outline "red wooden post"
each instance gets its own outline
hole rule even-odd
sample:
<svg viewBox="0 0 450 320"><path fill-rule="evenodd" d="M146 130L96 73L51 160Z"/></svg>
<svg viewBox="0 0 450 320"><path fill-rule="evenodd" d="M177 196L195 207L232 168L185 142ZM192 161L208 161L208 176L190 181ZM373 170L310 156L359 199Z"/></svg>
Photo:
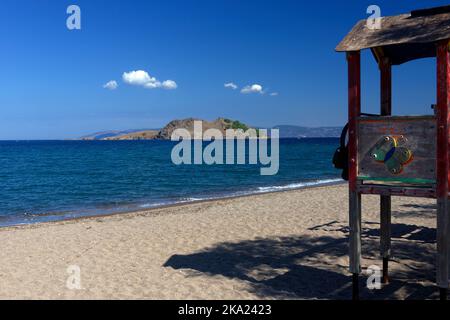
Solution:
<svg viewBox="0 0 450 320"><path fill-rule="evenodd" d="M358 121L361 111L361 94L360 59L360 51L347 53L348 67L348 99L349 133L348 151L349 153L349 215L350 237L349 241L350 263L350 271L353 275L353 299L358 299L359 295L359 285L358 277L361 272L361 195L357 189L357 170Z"/></svg>
<svg viewBox="0 0 450 320"><path fill-rule="evenodd" d="M392 67L391 63L388 58L382 58L379 64L380 72L380 83L381 93L380 97L381 105L381 116L388 116L392 114Z"/></svg>
<svg viewBox="0 0 450 320"><path fill-rule="evenodd" d="M382 282L386 284L389 282L388 272L389 260L391 253L391 196L381 195L380 200L380 250L383 261L383 275ZM380 112L382 116L390 116L392 113L392 65L388 58L381 57L379 64L380 72L380 92L381 94L380 99L381 105Z"/></svg>
<svg viewBox="0 0 450 320"><path fill-rule="evenodd" d="M360 115L361 111L361 87L360 64L360 51L350 52L347 54L348 66L348 104L349 140L348 144L349 160L349 186L350 192L356 192L357 190L357 119Z"/></svg>
<svg viewBox="0 0 450 320"><path fill-rule="evenodd" d="M437 184L436 189L438 206L437 213L437 284L441 290L441 299L446 298L449 284L449 250L450 226L448 198L449 186L449 158L450 149L449 144L449 122L450 90L450 63L449 40L439 42L437 50L437 152Z"/></svg>

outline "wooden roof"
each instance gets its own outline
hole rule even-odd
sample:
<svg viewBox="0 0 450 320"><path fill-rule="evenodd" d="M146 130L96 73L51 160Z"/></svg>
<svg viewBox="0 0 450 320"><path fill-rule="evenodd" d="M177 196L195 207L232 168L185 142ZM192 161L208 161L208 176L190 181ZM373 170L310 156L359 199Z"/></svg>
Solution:
<svg viewBox="0 0 450 320"><path fill-rule="evenodd" d="M389 57L392 64L397 65L412 60L428 57L432 57L436 56L436 48L435 44L440 40L450 39L450 6L443 6L434 8L412 11L411 13L394 16L383 17L381 21L381 29L370 30L367 26L367 20L362 20L357 23L351 31L336 48L336 51L344 52L351 51L357 51L370 48L374 53L382 51L384 56ZM382 48L382 50L373 50L376 48Z"/></svg>

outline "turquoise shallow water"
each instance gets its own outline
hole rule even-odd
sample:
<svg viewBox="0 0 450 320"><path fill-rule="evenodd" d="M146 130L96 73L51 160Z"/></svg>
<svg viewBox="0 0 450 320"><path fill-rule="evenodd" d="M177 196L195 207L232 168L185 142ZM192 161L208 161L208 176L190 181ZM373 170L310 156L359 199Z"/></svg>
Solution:
<svg viewBox="0 0 450 320"><path fill-rule="evenodd" d="M63 219L89 215L109 214L184 202L290 189L338 181L339 173L331 166L331 158L339 139L329 138L319 139L281 139L280 144L280 168L278 174L273 176L260 176L260 165L187 165L177 166L172 163L170 156L174 142L162 141L0 141L0 225L11 225Z"/></svg>

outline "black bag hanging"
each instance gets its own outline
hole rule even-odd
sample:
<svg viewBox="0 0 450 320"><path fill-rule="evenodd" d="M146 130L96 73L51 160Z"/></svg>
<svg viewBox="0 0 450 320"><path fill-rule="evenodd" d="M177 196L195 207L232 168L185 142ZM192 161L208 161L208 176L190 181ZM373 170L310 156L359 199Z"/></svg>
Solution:
<svg viewBox="0 0 450 320"><path fill-rule="evenodd" d="M336 150L334 154L333 159L332 161L335 168L337 169L341 169L342 171L342 178L347 181L348 181L349 177L348 176L348 147L346 144L346 138L348 130L348 124L346 124L342 131L340 138L340 145Z"/></svg>

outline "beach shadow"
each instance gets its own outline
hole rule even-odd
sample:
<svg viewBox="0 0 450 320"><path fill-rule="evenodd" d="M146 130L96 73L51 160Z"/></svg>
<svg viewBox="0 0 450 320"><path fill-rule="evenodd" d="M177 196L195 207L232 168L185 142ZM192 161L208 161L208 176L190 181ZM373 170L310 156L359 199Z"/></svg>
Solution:
<svg viewBox="0 0 450 320"><path fill-rule="evenodd" d="M420 226L409 224L397 223L393 223L391 229L391 236L393 240L410 240L425 243L429 243L431 244L436 242L436 229L424 226ZM338 232L348 236L349 232L349 227L346 225L344 226L337 221L332 221L332 222L307 229L313 231ZM367 238L368 237L379 238L381 233L379 228L381 224L372 222L365 222L362 232L362 236Z"/></svg>
<svg viewBox="0 0 450 320"><path fill-rule="evenodd" d="M237 242L225 242L192 254L182 255L173 255L163 266L182 270L189 276L207 275L212 276L220 275L229 278L242 280L249 284L248 290L261 298L296 299L349 299L351 295L351 279L347 270L348 245L346 237L316 236L305 235L292 237L266 238ZM370 291L365 286L367 276L361 276L362 289L361 296L365 299L395 299L399 294L408 299L421 299L434 298L437 290L431 284L434 280L434 252L428 242L406 241L394 241L393 249L397 259L407 267L391 271L392 283L380 290ZM375 260L371 264L380 264L378 256L379 240L373 239L375 234L369 229L364 236L363 252L367 253L366 258ZM421 261L417 265L414 261Z"/></svg>
<svg viewBox="0 0 450 320"><path fill-rule="evenodd" d="M399 207L401 207L409 210L407 211L393 211L392 215L399 218L404 217L430 218L435 219L436 217L436 213L437 205L435 204L403 204Z"/></svg>
<svg viewBox="0 0 450 320"><path fill-rule="evenodd" d="M432 244L436 242L436 229L423 226L419 226L407 224L392 224L391 236L393 240L400 239L412 241L416 241L422 243L427 243ZM377 229L364 230L366 236L375 237L380 237L380 230L378 227Z"/></svg>

